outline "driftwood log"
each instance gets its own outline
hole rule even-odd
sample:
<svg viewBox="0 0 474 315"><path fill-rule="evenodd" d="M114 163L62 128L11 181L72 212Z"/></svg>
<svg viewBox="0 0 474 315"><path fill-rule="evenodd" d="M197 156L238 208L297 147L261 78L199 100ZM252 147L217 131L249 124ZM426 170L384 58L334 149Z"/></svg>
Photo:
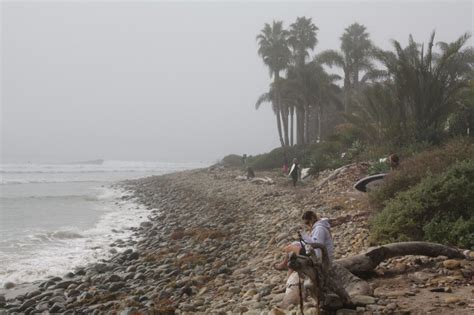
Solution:
<svg viewBox="0 0 474 315"><path fill-rule="evenodd" d="M323 308L325 308L326 297L331 293L336 294L345 306L352 306L351 297L358 295L371 295L372 291L368 283L359 277L371 274L376 267L383 261L392 257L408 255L421 255L433 257L441 256L445 256L449 258L465 258L464 254L458 250L439 244L424 242L401 242L376 247L370 249L366 252L355 256L337 260L331 263L328 257L327 251L324 245L317 243L308 244L309 247L321 250L322 255L321 259L316 256L314 250L309 250L309 255L305 256L292 254L289 261L289 267L298 273L300 277L306 278L311 280L312 284L309 288L309 295L319 302L323 302Z"/></svg>
<svg viewBox="0 0 474 315"><path fill-rule="evenodd" d="M336 263L345 268L355 275L360 276L369 276L377 266L383 261L393 257L409 255L419 255L432 257L443 256L450 258L465 258L464 254L460 251L440 244L425 242L398 242L376 247L370 249L364 253L354 256L337 260Z"/></svg>

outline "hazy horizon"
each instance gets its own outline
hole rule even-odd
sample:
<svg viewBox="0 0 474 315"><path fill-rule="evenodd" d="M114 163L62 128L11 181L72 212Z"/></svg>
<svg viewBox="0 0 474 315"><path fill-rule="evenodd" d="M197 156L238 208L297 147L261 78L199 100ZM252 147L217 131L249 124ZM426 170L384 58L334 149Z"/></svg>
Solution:
<svg viewBox="0 0 474 315"><path fill-rule="evenodd" d="M473 30L473 1L419 2L257 2L188 3L152 2L25 2L3 1L1 5L2 26L1 55L1 162L69 162L99 159L114 160L177 161L215 161L230 153L255 155L279 146L274 115L269 104L264 104L257 112L255 103L259 95L267 91L271 79L257 52L256 36L267 22L282 20L287 28L298 16L310 17L319 29L315 54L327 49L339 49L339 38L347 26L354 22L365 24L374 44L385 49L391 49L390 39L395 39L406 45L410 32L417 42L427 42L432 31L436 30L436 41L454 41L462 34Z"/></svg>

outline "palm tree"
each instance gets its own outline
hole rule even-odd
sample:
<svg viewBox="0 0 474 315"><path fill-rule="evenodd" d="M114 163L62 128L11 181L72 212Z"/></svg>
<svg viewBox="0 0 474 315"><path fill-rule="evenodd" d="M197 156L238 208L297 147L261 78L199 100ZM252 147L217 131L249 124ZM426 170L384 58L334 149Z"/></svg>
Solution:
<svg viewBox="0 0 474 315"><path fill-rule="evenodd" d="M395 140L395 146L412 140L434 142L438 140L446 123L448 117L459 104L461 94L467 87L473 76L474 58L474 51L472 47L463 48L471 35L465 34L451 44L441 42L437 44L440 49L439 54L433 50L435 33L433 31L425 52L425 47L415 42L410 35L408 47L403 48L398 41L392 41L395 52L385 51L377 51L376 55L386 68L387 76L386 81L366 91L365 96L366 101L361 103L359 112L355 116L362 119L359 125L372 126L378 125L377 130L381 138Z"/></svg>
<svg viewBox="0 0 474 315"><path fill-rule="evenodd" d="M366 27L358 23L354 23L345 29L345 31L341 37L341 51L329 50L322 52L318 57L319 62L324 63L331 67L334 66L341 68L344 73L344 105L345 113L349 111L350 104L349 100L352 90L358 88L360 83L359 77L362 71L369 72L373 70L371 59L372 44L366 31ZM364 79L368 78L367 75Z"/></svg>
<svg viewBox="0 0 474 315"><path fill-rule="evenodd" d="M289 75L301 82L302 87L305 85L304 81L307 76L305 68L306 59L309 55L309 51L314 49L317 43L317 34L318 28L313 23L311 18L302 17L298 17L294 23L290 25L289 36L288 41L292 50L293 69L289 70ZM303 103L296 107L297 133L297 144L304 144L307 140L307 129L310 103L308 102L308 98L303 97L302 101Z"/></svg>
<svg viewBox="0 0 474 315"><path fill-rule="evenodd" d="M324 119L325 111L326 107L332 105L336 107L340 107L341 105L340 95L341 95L339 86L335 83L341 79L339 75L331 75L324 71L324 68L317 61L313 61L314 76L316 77L317 87L315 98L316 98L317 108L318 111L317 116L317 142L321 141L322 137L322 126Z"/></svg>
<svg viewBox="0 0 474 315"><path fill-rule="evenodd" d="M282 78L277 82L271 84L268 92L262 94L258 99L255 106L258 110L263 103L271 103L274 113L278 112L278 108L274 105L276 104L277 90L278 90L280 109L285 112L288 112L291 116L290 123L291 123L289 135L290 146L293 146L293 128L294 130L293 122L293 118L294 112L298 102L299 94L299 90L295 86L295 82L288 79Z"/></svg>
<svg viewBox="0 0 474 315"><path fill-rule="evenodd" d="M325 107L331 105L336 105L340 104L339 98L340 94L340 88L334 83L341 78L336 75L331 75L327 74L322 66L315 59L301 67L289 67L288 72L288 77L285 81L287 99L290 104L299 111L305 113L297 119L297 130L299 133L298 144L313 143L320 139L322 133L321 129Z"/></svg>
<svg viewBox="0 0 474 315"><path fill-rule="evenodd" d="M318 43L316 35L317 35L318 27L314 25L311 18L301 17L297 17L296 22L290 25L289 36L288 41L292 49L292 57L293 61L296 66L302 66L304 65L309 54L308 50L313 50Z"/></svg>
<svg viewBox="0 0 474 315"><path fill-rule="evenodd" d="M289 62L290 52L287 41L288 33L283 27L283 21L273 21L272 25L265 23L264 27L256 38L258 42L258 53L262 58L264 63L269 67L270 77L273 77L276 89L275 91L275 95L272 99L274 111L277 119L277 126L281 144L282 146L289 145L287 122L287 120L282 120L286 127L285 139L283 139L281 124L281 113L285 114L284 110L280 104L280 99L278 91L278 82L280 79L280 72L286 68Z"/></svg>

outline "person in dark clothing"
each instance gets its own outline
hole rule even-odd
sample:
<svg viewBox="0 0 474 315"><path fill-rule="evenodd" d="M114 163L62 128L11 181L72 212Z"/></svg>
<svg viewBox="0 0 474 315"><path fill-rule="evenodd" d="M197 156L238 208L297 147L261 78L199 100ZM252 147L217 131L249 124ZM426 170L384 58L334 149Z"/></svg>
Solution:
<svg viewBox="0 0 474 315"><path fill-rule="evenodd" d="M289 176L291 176L293 182L293 186L296 186L297 180L298 182L299 172L299 166L298 162L296 158L293 159L293 164L290 170L290 172Z"/></svg>
<svg viewBox="0 0 474 315"><path fill-rule="evenodd" d="M245 166L247 165L247 154L243 154L242 159L242 165Z"/></svg>
<svg viewBox="0 0 474 315"><path fill-rule="evenodd" d="M388 160L391 170L394 170L398 168L400 161L399 156L396 154L391 154L390 156L389 154Z"/></svg>
<svg viewBox="0 0 474 315"><path fill-rule="evenodd" d="M253 169L250 167L248 167L247 170L247 179L251 179L255 177L255 173Z"/></svg>

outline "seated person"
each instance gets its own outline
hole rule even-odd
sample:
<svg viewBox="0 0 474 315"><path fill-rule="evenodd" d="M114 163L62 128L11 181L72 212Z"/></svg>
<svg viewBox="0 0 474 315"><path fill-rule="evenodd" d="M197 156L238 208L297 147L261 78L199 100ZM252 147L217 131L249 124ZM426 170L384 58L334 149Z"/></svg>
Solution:
<svg viewBox="0 0 474 315"><path fill-rule="evenodd" d="M329 219L325 218L318 219L316 213L312 211L307 211L303 214L302 219L306 227L311 228L311 234L301 233L302 238L304 242L309 243L320 243L326 246L328 252L329 260L332 261L334 254L334 248L333 241L330 229ZM293 242L283 248L286 255L285 259L281 262L274 265L274 268L278 270L288 270L288 254L291 252L299 254L302 248L300 242ZM315 249L316 255L321 258L321 249Z"/></svg>

